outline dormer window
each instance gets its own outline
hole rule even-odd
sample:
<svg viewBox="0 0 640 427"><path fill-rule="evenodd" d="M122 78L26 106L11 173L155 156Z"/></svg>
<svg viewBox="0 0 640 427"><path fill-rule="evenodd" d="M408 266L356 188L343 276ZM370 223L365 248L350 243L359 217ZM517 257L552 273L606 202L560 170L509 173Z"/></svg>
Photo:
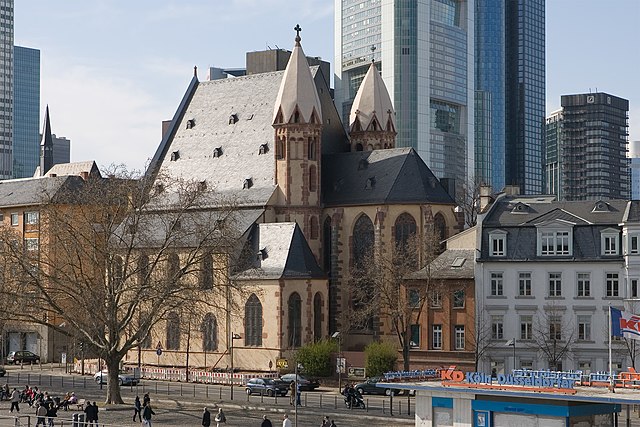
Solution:
<svg viewBox="0 0 640 427"><path fill-rule="evenodd" d="M567 256L572 254L572 230L538 230L538 255L543 256Z"/></svg>
<svg viewBox="0 0 640 427"><path fill-rule="evenodd" d="M606 202L602 201L597 201L594 206L592 210L592 212L608 212L610 211L609 206Z"/></svg>
<svg viewBox="0 0 640 427"><path fill-rule="evenodd" d="M370 190L375 188L376 180L375 176L373 177L369 177L366 182L365 186L365 190Z"/></svg>
<svg viewBox="0 0 640 427"><path fill-rule="evenodd" d="M191 128L195 127L195 119L188 119L186 123L186 129L193 129Z"/></svg>
<svg viewBox="0 0 640 427"><path fill-rule="evenodd" d="M237 123L239 120L238 115L235 113L234 113L230 115L229 118L228 124L231 125Z"/></svg>
<svg viewBox="0 0 640 427"><path fill-rule="evenodd" d="M243 184L243 189L250 189L253 185L253 181L251 177L247 178L245 178Z"/></svg>
<svg viewBox="0 0 640 427"><path fill-rule="evenodd" d="M259 155L262 155L268 153L269 150L268 145L269 144L264 143L266 144L261 144L259 150Z"/></svg>
<svg viewBox="0 0 640 427"><path fill-rule="evenodd" d="M529 213L529 206L521 202L518 202L513 208L511 212L511 213L518 214L524 214Z"/></svg>
<svg viewBox="0 0 640 427"><path fill-rule="evenodd" d="M177 161L180 157L179 151L175 151L171 153L170 161Z"/></svg>
<svg viewBox="0 0 640 427"><path fill-rule="evenodd" d="M601 232L601 254L604 256L614 256L619 254L619 234L618 230L612 228L608 228Z"/></svg>
<svg viewBox="0 0 640 427"><path fill-rule="evenodd" d="M222 147L218 147L213 150L213 156L214 158L221 157L223 153Z"/></svg>
<svg viewBox="0 0 640 427"><path fill-rule="evenodd" d="M206 181L207 180L198 182L197 187L199 191L205 191L207 189L207 185Z"/></svg>
<svg viewBox="0 0 640 427"><path fill-rule="evenodd" d="M493 257L502 257L506 256L506 246L507 232L501 230L497 230L490 233L489 236L489 255Z"/></svg>
<svg viewBox="0 0 640 427"><path fill-rule="evenodd" d="M361 159L359 162L358 166L358 170L364 170L368 168L368 163L367 159Z"/></svg>
<svg viewBox="0 0 640 427"><path fill-rule="evenodd" d="M257 259L258 261L262 261L266 259L268 256L266 248L261 248L257 253Z"/></svg>

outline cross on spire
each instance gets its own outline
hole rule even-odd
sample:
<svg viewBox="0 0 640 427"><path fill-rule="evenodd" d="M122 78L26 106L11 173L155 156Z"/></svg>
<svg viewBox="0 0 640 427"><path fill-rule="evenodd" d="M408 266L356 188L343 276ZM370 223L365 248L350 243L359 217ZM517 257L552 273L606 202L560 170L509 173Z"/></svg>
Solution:
<svg viewBox="0 0 640 427"><path fill-rule="evenodd" d="M302 28L301 28L298 23L294 28L294 29L296 32L296 36L295 41L298 46L301 40L300 35L301 30L302 32Z"/></svg>
<svg viewBox="0 0 640 427"><path fill-rule="evenodd" d="M371 53L371 61L374 62L375 62L375 53L376 47L377 46L373 45L370 47Z"/></svg>

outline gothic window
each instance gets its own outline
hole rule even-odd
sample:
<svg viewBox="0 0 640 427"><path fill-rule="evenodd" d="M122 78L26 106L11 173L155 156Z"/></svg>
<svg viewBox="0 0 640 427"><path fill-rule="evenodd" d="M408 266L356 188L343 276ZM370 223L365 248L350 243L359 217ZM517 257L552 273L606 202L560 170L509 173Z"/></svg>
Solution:
<svg viewBox="0 0 640 427"><path fill-rule="evenodd" d="M288 302L288 343L291 348L296 348L301 346L302 331L301 300L300 296L296 291L290 295Z"/></svg>
<svg viewBox="0 0 640 427"><path fill-rule="evenodd" d="M256 295L252 294L245 304L245 346L262 346L262 331L263 327L262 318L262 305Z"/></svg>
<svg viewBox="0 0 640 427"><path fill-rule="evenodd" d="M352 237L352 264L356 266L360 265L364 262L366 262L368 257L372 256L372 249L374 245L374 229L373 224L367 215L363 214L358 219L355 224Z"/></svg>
<svg viewBox="0 0 640 427"><path fill-rule="evenodd" d="M403 213L396 219L395 224L395 242L396 246L400 247L404 247L408 242L411 237L415 235L416 231L416 223L414 219L411 215L407 213Z"/></svg>
<svg viewBox="0 0 640 427"><path fill-rule="evenodd" d="M217 321L215 317L212 313L207 313L204 318L201 329L202 330L203 344L203 351L216 351L218 346L217 339Z"/></svg>
<svg viewBox="0 0 640 427"><path fill-rule="evenodd" d="M300 123L301 116L299 111L297 108L294 113L294 123Z"/></svg>
<svg viewBox="0 0 640 427"><path fill-rule="evenodd" d="M309 168L309 191L312 192L316 192L317 190L317 171L316 166L312 165Z"/></svg>
<svg viewBox="0 0 640 427"><path fill-rule="evenodd" d="M313 216L310 219L310 238L314 240L318 239L319 232L318 227L319 229L318 221L317 217Z"/></svg>
<svg viewBox="0 0 640 427"><path fill-rule="evenodd" d="M331 218L327 217L323 224L323 261L324 269L327 274L330 274L331 266L331 249L332 241L331 237L332 233L331 228Z"/></svg>
<svg viewBox="0 0 640 427"><path fill-rule="evenodd" d="M433 220L435 235L439 242L443 242L447 237L447 227L446 222L442 214L440 212L434 216L434 220ZM445 249L443 248L444 243L440 244L441 249Z"/></svg>
<svg viewBox="0 0 640 427"><path fill-rule="evenodd" d="M314 334L314 341L316 342L322 339L322 296L320 292L317 292L314 297L314 301L313 305L314 313L313 318L314 324L313 328Z"/></svg>
<svg viewBox="0 0 640 427"><path fill-rule="evenodd" d="M310 137L308 140L308 159L311 160L315 160L316 158L316 145L315 138Z"/></svg>
<svg viewBox="0 0 640 427"><path fill-rule="evenodd" d="M124 276L124 272L123 261L122 257L118 255L113 256L112 271L112 281L114 286L119 286L122 282Z"/></svg>
<svg viewBox="0 0 640 427"><path fill-rule="evenodd" d="M169 279L173 280L177 280L180 268L180 263L178 255L174 253L171 253L168 257L168 265L167 274Z"/></svg>
<svg viewBox="0 0 640 427"><path fill-rule="evenodd" d="M213 289L214 280L213 261L213 257L211 253L206 253L203 258L201 262L200 279L200 287L204 290Z"/></svg>
<svg viewBox="0 0 640 427"><path fill-rule="evenodd" d="M180 346L180 322L178 314L175 312L170 312L167 317L166 324L166 350L178 350Z"/></svg>
<svg viewBox="0 0 640 427"><path fill-rule="evenodd" d="M138 271L137 269L138 276L138 280L139 284L143 284L148 280L149 270L149 257L145 255L141 255L138 259Z"/></svg>
<svg viewBox="0 0 640 427"><path fill-rule="evenodd" d="M286 158L286 154L285 149L286 147L284 138L278 138L277 142L276 143L276 159L280 160Z"/></svg>

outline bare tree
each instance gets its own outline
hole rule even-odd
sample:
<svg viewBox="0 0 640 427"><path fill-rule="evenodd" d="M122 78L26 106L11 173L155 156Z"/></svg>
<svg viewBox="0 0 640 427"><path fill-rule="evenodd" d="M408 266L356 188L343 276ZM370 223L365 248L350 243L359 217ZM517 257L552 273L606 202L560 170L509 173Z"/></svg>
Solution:
<svg viewBox="0 0 640 427"><path fill-rule="evenodd" d="M485 311L475 312L474 325L475 329L472 338L471 346L474 352L475 371L479 371L479 367L481 360L483 360L486 353L492 346L492 337L491 322Z"/></svg>
<svg viewBox="0 0 640 427"><path fill-rule="evenodd" d="M116 168L108 179L67 177L61 187L43 187L38 220L39 241L36 247L9 227L2 229L2 241L12 243L4 245L5 278L7 297L16 302L9 311L13 319L40 324L60 332L63 324L104 359L108 370L107 403L122 403L118 379L120 363L129 350L139 347L157 324L161 329L169 314L189 310L208 309L229 310L229 287L233 285L226 276L217 280L221 285L213 286L212 264L223 265L215 274L226 274L230 269L239 234L236 224L238 211L232 203L208 189L202 184L163 177L135 176L122 168Z"/></svg>
<svg viewBox="0 0 640 427"><path fill-rule="evenodd" d="M352 302L352 309L349 313L348 320L352 329L374 329L374 320L380 318L388 321L402 351L404 369L408 371L410 363L411 335L411 325L419 323L431 291L436 286L431 274L433 262L441 250L435 233L431 232L421 242L415 235L395 245L390 254L372 249L364 262L354 266L347 282L347 286ZM425 274L421 281L406 281L408 275L417 271L421 266L425 266Z"/></svg>
<svg viewBox="0 0 640 427"><path fill-rule="evenodd" d="M563 316L564 310L560 307L553 305L540 309L532 327L532 347L538 350L544 358L548 361L549 369L556 370L561 370L563 359L572 357L572 348L576 340L576 331L575 326L572 320L567 321Z"/></svg>
<svg viewBox="0 0 640 427"><path fill-rule="evenodd" d="M457 205L461 208L464 214L465 224L469 227L475 226L477 221L477 215L480 209L480 188L484 185L476 180L470 180L463 184L461 193L456 198Z"/></svg>

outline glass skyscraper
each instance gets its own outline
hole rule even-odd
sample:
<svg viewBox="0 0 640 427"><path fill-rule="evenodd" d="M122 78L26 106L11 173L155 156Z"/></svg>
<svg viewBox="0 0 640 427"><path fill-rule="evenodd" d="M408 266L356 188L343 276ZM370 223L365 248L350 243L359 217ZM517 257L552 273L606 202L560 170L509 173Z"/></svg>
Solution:
<svg viewBox="0 0 640 427"><path fill-rule="evenodd" d="M519 186L523 194L540 194L543 189L543 152L545 117L545 0L506 0L505 17L505 39L506 63L505 86L506 90L505 101L506 110L505 117L505 161L506 165L505 176L506 184Z"/></svg>
<svg viewBox="0 0 640 427"><path fill-rule="evenodd" d="M13 178L32 177L39 162L40 141L39 132L40 84L40 51L36 49L14 46L14 106L13 115L14 119L13 132Z"/></svg>
<svg viewBox="0 0 640 427"><path fill-rule="evenodd" d="M373 57L387 87L396 111L397 147L413 147L438 178L448 178L459 189L474 173L473 129L474 125L474 59L473 40L474 0L336 0L335 7L335 68L335 102L344 122L348 124L348 117L353 99Z"/></svg>
<svg viewBox="0 0 640 427"><path fill-rule="evenodd" d="M12 177L12 149L13 127L13 55L14 31L14 4L13 0L0 0L0 179L8 179Z"/></svg>

